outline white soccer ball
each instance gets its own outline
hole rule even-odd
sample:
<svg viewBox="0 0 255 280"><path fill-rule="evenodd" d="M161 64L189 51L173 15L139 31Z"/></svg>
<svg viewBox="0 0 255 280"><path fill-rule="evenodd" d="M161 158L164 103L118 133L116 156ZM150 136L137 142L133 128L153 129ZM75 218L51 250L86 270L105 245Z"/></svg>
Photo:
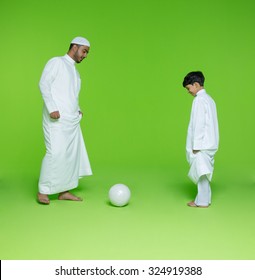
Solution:
<svg viewBox="0 0 255 280"><path fill-rule="evenodd" d="M112 205L121 207L127 205L130 199L131 193L129 189L126 185L122 184L116 184L112 186L109 191L109 199Z"/></svg>

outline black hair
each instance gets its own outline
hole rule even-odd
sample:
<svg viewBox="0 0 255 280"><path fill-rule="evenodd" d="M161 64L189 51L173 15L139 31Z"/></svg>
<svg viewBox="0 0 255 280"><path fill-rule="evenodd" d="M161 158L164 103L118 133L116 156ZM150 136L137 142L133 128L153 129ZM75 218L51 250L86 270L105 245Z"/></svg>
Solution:
<svg viewBox="0 0 255 280"><path fill-rule="evenodd" d="M71 50L74 45L75 45L79 47L82 45L74 44L71 43L69 47L69 52Z"/></svg>
<svg viewBox="0 0 255 280"><path fill-rule="evenodd" d="M185 87L190 84L192 85L196 82L200 84L200 86L203 86L204 84L205 78L202 72L200 71L194 71L189 73L185 76L185 77L182 84L183 84L183 87Z"/></svg>

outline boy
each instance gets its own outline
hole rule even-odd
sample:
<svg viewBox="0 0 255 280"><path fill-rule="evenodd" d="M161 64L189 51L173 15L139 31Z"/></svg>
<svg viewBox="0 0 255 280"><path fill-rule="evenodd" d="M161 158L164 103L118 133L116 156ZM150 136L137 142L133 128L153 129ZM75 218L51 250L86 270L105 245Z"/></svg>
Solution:
<svg viewBox="0 0 255 280"><path fill-rule="evenodd" d="M191 113L187 136L186 147L186 151L187 159L190 165L189 176L192 181L197 184L198 192L195 200L188 203L187 205L191 207L200 207L207 208L211 203L211 192L210 183L213 174L214 160L214 156L218 148L219 139L219 135L217 115L216 106L214 101L206 92L204 88L204 76L202 72L198 71L189 73L184 77L183 85L194 98Z"/></svg>

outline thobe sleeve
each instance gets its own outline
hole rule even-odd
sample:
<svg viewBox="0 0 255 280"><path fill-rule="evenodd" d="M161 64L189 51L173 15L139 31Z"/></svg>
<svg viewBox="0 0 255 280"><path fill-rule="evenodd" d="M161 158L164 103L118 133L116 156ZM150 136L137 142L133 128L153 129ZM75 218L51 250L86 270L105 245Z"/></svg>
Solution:
<svg viewBox="0 0 255 280"><path fill-rule="evenodd" d="M203 141L205 136L206 116L206 108L204 102L200 100L195 100L193 110L193 141L192 146L193 150L201 150L203 146Z"/></svg>
<svg viewBox="0 0 255 280"><path fill-rule="evenodd" d="M39 84L39 86L44 102L49 113L56 111L58 111L58 109L53 97L51 89L59 68L60 66L60 60L55 58L52 58L46 65L43 71Z"/></svg>
<svg viewBox="0 0 255 280"><path fill-rule="evenodd" d="M76 70L77 84L77 89L78 101L79 99L79 94L81 87L81 81L79 72ZM81 110L80 105L78 105L78 111L83 113L82 108Z"/></svg>

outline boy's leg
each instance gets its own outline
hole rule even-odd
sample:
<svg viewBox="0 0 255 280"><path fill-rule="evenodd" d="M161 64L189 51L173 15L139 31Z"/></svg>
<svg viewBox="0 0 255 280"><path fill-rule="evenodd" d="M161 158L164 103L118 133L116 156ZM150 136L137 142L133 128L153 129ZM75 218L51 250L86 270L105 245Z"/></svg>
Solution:
<svg viewBox="0 0 255 280"><path fill-rule="evenodd" d="M198 193L194 202L196 205L201 206L209 206L210 203L211 205L211 192L210 183L206 175L204 175L199 178L199 179L197 187L198 187Z"/></svg>

